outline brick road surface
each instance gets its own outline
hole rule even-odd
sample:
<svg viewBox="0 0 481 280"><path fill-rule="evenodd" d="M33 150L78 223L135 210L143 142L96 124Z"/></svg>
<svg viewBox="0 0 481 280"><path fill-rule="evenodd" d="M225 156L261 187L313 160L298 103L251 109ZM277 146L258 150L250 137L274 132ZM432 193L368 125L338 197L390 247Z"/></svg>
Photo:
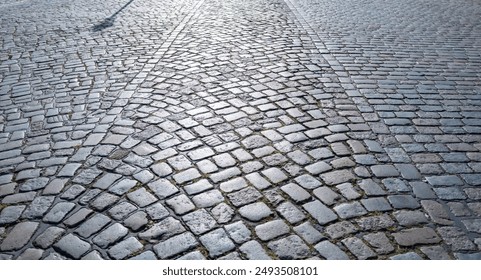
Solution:
<svg viewBox="0 0 481 280"><path fill-rule="evenodd" d="M481 259L481 30L481 3L470 0L387 0L168 0L80 1L0 0L0 259Z"/></svg>

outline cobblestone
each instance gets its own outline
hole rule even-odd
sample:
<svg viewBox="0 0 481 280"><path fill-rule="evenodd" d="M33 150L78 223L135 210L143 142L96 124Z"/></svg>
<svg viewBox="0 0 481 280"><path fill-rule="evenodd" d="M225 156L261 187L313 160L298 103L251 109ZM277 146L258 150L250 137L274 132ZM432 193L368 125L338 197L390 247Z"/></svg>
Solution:
<svg viewBox="0 0 481 280"><path fill-rule="evenodd" d="M102 214L97 214L83 223L77 228L75 232L77 233L82 237L87 238L91 236L95 233L99 231L106 225L110 222L110 219L106 216Z"/></svg>
<svg viewBox="0 0 481 280"><path fill-rule="evenodd" d="M215 220L206 210L202 209L190 213L183 216L182 218L189 228L194 234L199 235L204 233L210 230L216 226L217 224Z"/></svg>
<svg viewBox="0 0 481 280"><path fill-rule="evenodd" d="M64 237L54 244L54 248L62 253L63 253L72 258L77 259L78 259L83 255L90 250L91 246L90 244L82 240L76 236L72 234L69 234Z"/></svg>
<svg viewBox="0 0 481 280"><path fill-rule="evenodd" d="M134 237L128 237L130 238L126 239L110 248L108 251L109 255L114 259L119 260L126 258L128 256L140 251L143 247L143 245Z"/></svg>
<svg viewBox="0 0 481 280"><path fill-rule="evenodd" d="M285 234L289 232L289 228L287 224L281 220L274 220L269 222L256 226L255 231L257 236L263 241L270 240Z"/></svg>
<svg viewBox="0 0 481 280"><path fill-rule="evenodd" d="M307 203L303 205L304 209L314 218L317 220L320 225L324 225L330 222L334 221L338 219L337 215L331 210L319 201L315 200L315 201Z"/></svg>
<svg viewBox="0 0 481 280"><path fill-rule="evenodd" d="M250 261L251 260L269 260L273 259L271 258L257 241L252 240L250 241L245 243L241 246L240 247L240 251L244 253Z"/></svg>
<svg viewBox="0 0 481 280"><path fill-rule="evenodd" d="M260 221L265 218L270 216L273 212L271 210L265 203L261 202L256 202L258 203L253 203L242 207L238 210L240 215L245 218L251 221L255 222Z"/></svg>
<svg viewBox="0 0 481 280"><path fill-rule="evenodd" d="M96 236L94 237L92 241L97 245L102 248L106 248L110 245L114 243L122 238L126 235L128 234L128 229L118 223L116 223L108 227Z"/></svg>
<svg viewBox="0 0 481 280"><path fill-rule="evenodd" d="M307 257L309 254L309 247L303 242L301 238L295 235L292 235L285 238L274 241L268 243L268 247L281 259L301 259Z"/></svg>
<svg viewBox="0 0 481 280"><path fill-rule="evenodd" d="M234 244L223 229L218 229L204 235L199 238L201 243L206 247L209 252L210 257L214 257L223 254L235 248Z"/></svg>
<svg viewBox="0 0 481 280"><path fill-rule="evenodd" d="M124 220L124 224L132 230L135 231L137 231L143 228L148 222L147 215L145 212L141 211L133 214L126 219Z"/></svg>
<svg viewBox="0 0 481 280"><path fill-rule="evenodd" d="M27 206L9 206L5 208L0 212L0 225L4 225L7 224L14 222L18 219L19 219L26 207Z"/></svg>
<svg viewBox="0 0 481 280"><path fill-rule="evenodd" d="M75 206L75 204L74 203L66 202L60 202L56 204L55 204L48 213L44 216L43 221L50 223L58 223L63 220L66 215L71 211L72 211Z"/></svg>
<svg viewBox="0 0 481 280"><path fill-rule="evenodd" d="M159 222L154 224L148 229L140 233L139 234L139 238L145 240L152 242L162 239L170 237L176 234L184 232L185 230L184 226L177 220L171 217L168 217L163 220Z"/></svg>
<svg viewBox="0 0 481 280"><path fill-rule="evenodd" d="M390 242L390 241L384 233L378 232L380 233L374 233L366 235L363 237L371 246L378 254L386 254L390 253L395 250L395 249Z"/></svg>
<svg viewBox="0 0 481 280"><path fill-rule="evenodd" d="M3 240L0 246L1 251L8 251L21 249L23 247L28 243L30 239L37 229L39 223L31 222L23 222L16 225L11 231L7 237Z"/></svg>
<svg viewBox="0 0 481 280"><path fill-rule="evenodd" d="M246 242L251 238L251 234L250 230L246 227L244 223L240 221L224 226L229 236L238 244L242 244Z"/></svg>
<svg viewBox="0 0 481 280"><path fill-rule="evenodd" d="M315 248L320 254L320 255L326 259L331 260L348 260L349 258L347 254L345 253L338 247L329 241L323 241L321 242L315 246Z"/></svg>
<svg viewBox="0 0 481 280"><path fill-rule="evenodd" d="M479 70L479 6L448 0L347 0L341 4L332 0L250 0L240 1L228 0L106 1L80 0L66 4L61 1L36 1L1 4L0 91L0 259L207 259L292 259L367 259L479 259L481 182Z"/></svg>
<svg viewBox="0 0 481 280"><path fill-rule="evenodd" d="M402 246L412 246L416 244L428 244L437 243L441 240L437 234L430 228L415 228L402 231L398 233L394 233L393 235L397 243Z"/></svg>
<svg viewBox="0 0 481 280"><path fill-rule="evenodd" d="M366 259L371 258L376 256L376 254L360 239L356 237L353 237L342 240L342 243L359 259Z"/></svg>
<svg viewBox="0 0 481 280"><path fill-rule="evenodd" d="M178 235L171 238L154 246L154 250L159 258L165 259L178 254L186 251L196 246L198 243L194 237L191 233L184 233L179 235Z"/></svg>

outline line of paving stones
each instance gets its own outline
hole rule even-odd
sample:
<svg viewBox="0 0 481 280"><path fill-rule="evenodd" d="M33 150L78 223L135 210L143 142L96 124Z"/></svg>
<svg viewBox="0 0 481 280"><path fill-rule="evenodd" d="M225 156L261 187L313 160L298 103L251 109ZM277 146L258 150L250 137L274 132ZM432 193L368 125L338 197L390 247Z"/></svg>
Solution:
<svg viewBox="0 0 481 280"><path fill-rule="evenodd" d="M313 23L290 3L279 1L206 1L171 2L173 10L182 11L167 34L150 53L155 59L139 61L138 67L125 71L108 68L120 81L130 77L131 81L110 89L112 95L102 96L89 90L79 92L77 98L94 95L103 105L87 110L90 121L80 113L51 120L56 123L68 122L70 117L89 124L90 133L76 129L66 134L61 125L36 135L32 120L25 141L9 129L22 131L26 128L14 121L2 127L7 138L1 156L7 160L0 176L1 205L0 258L167 259L226 259L387 258L399 259L432 258L476 258L479 244L479 199L477 189L466 184L466 176L427 176L409 150L393 141L396 132L382 133L378 130L385 118L378 110L366 111L370 106L358 81L322 43L330 41L308 25ZM4 91L15 96L14 86L3 80ZM30 97L11 98L17 106ZM158 15L144 18L148 27L151 19L159 20ZM154 2L141 2L150 11ZM29 118L25 112L11 112Z"/></svg>

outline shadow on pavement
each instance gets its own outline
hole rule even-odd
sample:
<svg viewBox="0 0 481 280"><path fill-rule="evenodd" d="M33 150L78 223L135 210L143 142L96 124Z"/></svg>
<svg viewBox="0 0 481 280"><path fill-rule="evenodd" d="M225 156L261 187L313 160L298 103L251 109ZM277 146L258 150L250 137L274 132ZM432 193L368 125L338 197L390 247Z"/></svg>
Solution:
<svg viewBox="0 0 481 280"><path fill-rule="evenodd" d="M117 15L123 10L131 4L134 0L131 0L128 2L117 11L109 17L104 20L98 24L93 27L92 30L95 32L101 31L109 27L113 26L114 23Z"/></svg>

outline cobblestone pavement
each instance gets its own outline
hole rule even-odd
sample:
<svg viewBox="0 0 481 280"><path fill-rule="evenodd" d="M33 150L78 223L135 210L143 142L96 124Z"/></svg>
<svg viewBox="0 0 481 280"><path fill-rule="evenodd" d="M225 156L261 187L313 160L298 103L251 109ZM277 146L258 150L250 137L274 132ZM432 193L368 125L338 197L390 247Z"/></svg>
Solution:
<svg viewBox="0 0 481 280"><path fill-rule="evenodd" d="M0 259L416 259L481 259L481 52L481 3L467 0L344 0L168 0L80 1L0 0Z"/></svg>

